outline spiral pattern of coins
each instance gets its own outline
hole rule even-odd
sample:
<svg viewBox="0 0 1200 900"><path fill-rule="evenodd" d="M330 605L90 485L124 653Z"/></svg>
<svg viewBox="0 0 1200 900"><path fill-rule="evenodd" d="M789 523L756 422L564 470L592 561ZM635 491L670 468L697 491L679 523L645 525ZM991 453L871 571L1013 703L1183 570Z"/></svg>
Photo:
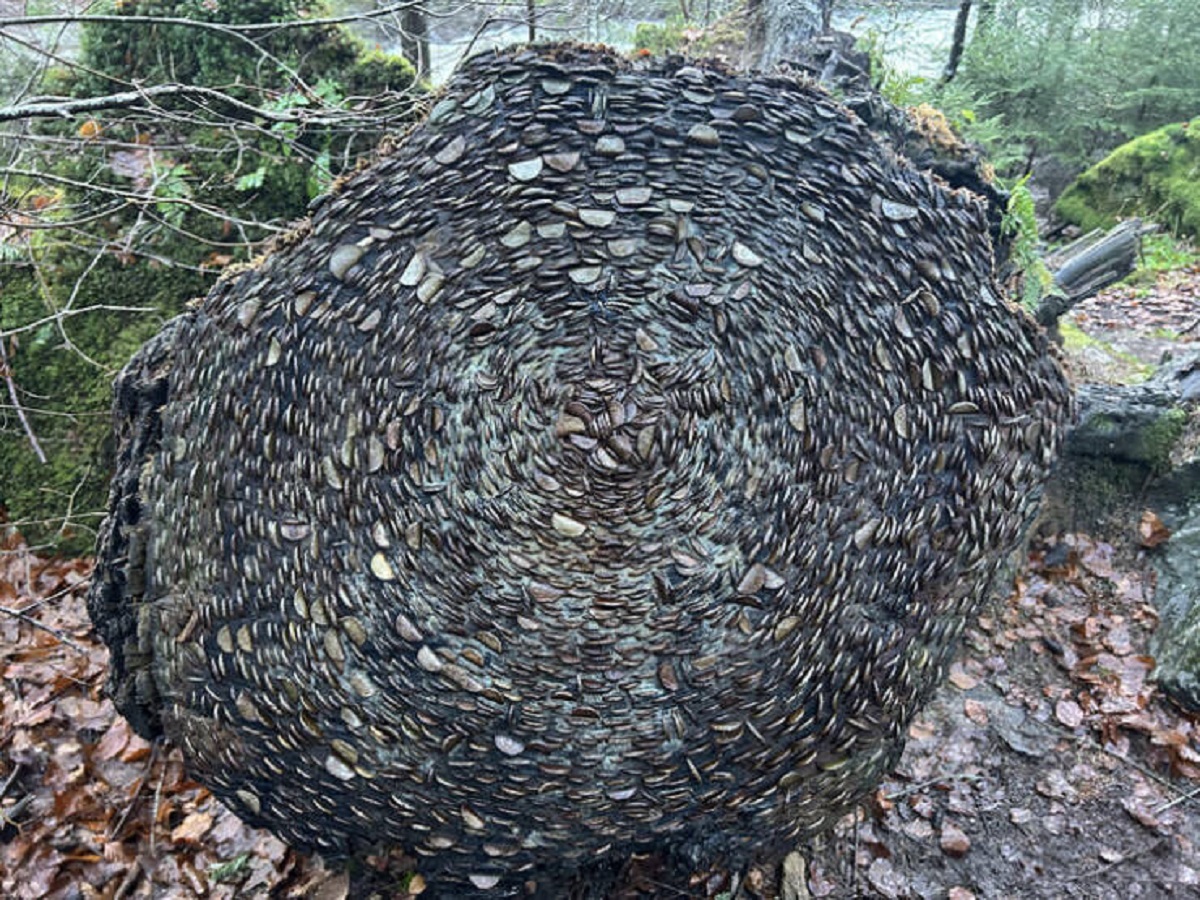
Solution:
<svg viewBox="0 0 1200 900"><path fill-rule="evenodd" d="M575 866L629 848L695 843L711 854L770 850L825 828L872 790L898 756L909 720L941 678L967 617L1028 523L1070 407L1068 388L1037 329L999 294L982 205L898 161L823 90L784 77L742 76L682 62L629 62L598 48L546 47L476 57L384 159L342 182L299 233L256 266L228 278L141 352L118 381L116 407L122 456L91 598L92 616L111 647L117 703L144 733L164 732L182 748L192 773L244 817L303 847L336 854L384 841L424 857L423 869L477 888L502 887L543 866Z"/></svg>

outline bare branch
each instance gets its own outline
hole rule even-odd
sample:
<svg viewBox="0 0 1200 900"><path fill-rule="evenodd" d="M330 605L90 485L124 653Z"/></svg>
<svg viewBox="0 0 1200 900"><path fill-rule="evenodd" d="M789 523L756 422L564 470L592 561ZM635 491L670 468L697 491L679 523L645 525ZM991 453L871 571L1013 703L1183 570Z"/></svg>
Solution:
<svg viewBox="0 0 1200 900"><path fill-rule="evenodd" d="M47 464L47 459L30 424L20 403L8 358L4 339L0 337L0 373L4 377L13 406L34 452L40 463Z"/></svg>
<svg viewBox="0 0 1200 900"><path fill-rule="evenodd" d="M153 100L162 97L198 97L219 102L248 115L266 119L273 122L320 122L322 118L303 114L297 110L270 110L244 102L218 90L197 85L170 83L100 96L76 99L66 98L39 98L11 107L0 108L0 122L22 119L55 117L68 118L77 114L117 108L150 107Z"/></svg>
<svg viewBox="0 0 1200 900"><path fill-rule="evenodd" d="M53 14L6 18L0 19L0 27L31 26L50 24L79 24L94 23L175 25L216 31L221 33L266 34L293 29L329 26L379 18L408 10L417 10L429 15L433 15L419 0L411 0L378 9L332 17L290 20L281 22L226 24L178 17L131 15Z"/></svg>
<svg viewBox="0 0 1200 900"><path fill-rule="evenodd" d="M36 330L44 325L57 323L63 318L70 316L76 316L100 311L140 313L154 313L159 311L153 307L98 304L75 309L63 310L29 323L4 331L0 331L0 341L12 336Z"/></svg>
<svg viewBox="0 0 1200 900"><path fill-rule="evenodd" d="M11 28L20 25L65 23L69 24L100 23L123 24L162 24L196 28L221 33L243 43L260 56L275 64L279 69L298 84L308 87L296 71L275 56L236 26L213 22L174 17L167 17L107 15L67 15L56 15L17 17L0 20L0 37L24 43L12 35ZM94 73L109 80L120 81L104 73Z"/></svg>
<svg viewBox="0 0 1200 900"><path fill-rule="evenodd" d="M221 221L278 233L287 229L266 222L246 220L234 216L227 210L206 204L184 197L158 196L151 194L139 194L108 186L84 182L45 172L12 167L5 170L7 174L31 178L78 188L85 191L117 197L136 205L181 205Z"/></svg>

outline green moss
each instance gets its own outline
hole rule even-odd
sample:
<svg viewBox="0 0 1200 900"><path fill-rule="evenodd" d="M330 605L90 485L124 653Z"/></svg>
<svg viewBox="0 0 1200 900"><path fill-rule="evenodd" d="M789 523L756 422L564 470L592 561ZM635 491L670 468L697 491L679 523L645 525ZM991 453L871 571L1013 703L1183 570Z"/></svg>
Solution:
<svg viewBox="0 0 1200 900"><path fill-rule="evenodd" d="M1059 199L1055 209L1062 218L1087 230L1110 227L1119 218L1137 215L1159 222L1177 236L1200 237L1200 121L1199 117L1189 122L1170 125L1128 142L1080 176Z"/></svg>
<svg viewBox="0 0 1200 900"><path fill-rule="evenodd" d="M1110 379L1116 377L1120 383L1135 384L1146 380L1154 374L1156 368L1142 361L1132 354L1121 350L1085 332L1072 322L1064 318L1058 322L1059 333L1062 339L1062 347L1069 355L1076 356L1088 353L1094 363L1101 355L1107 358L1107 368Z"/></svg>
<svg viewBox="0 0 1200 900"><path fill-rule="evenodd" d="M137 207L114 212L67 236L41 229L29 237L30 261L23 245L0 257L0 330L20 329L70 305L76 310L99 305L143 306L142 313L92 312L19 334L6 345L23 406L48 461L41 464L13 410L0 408L0 504L33 543L56 543L64 553L90 552L106 500L111 467L111 381L136 350L191 299L206 293L223 265L244 260L268 229L236 224L237 220L282 225L304 216L309 199L372 148L395 123L357 129L260 121L238 132L237 152L232 152L228 119L205 124L165 117L136 123L100 115L104 135L98 141L71 143L71 152L44 156L31 144L29 165L58 178L126 191L139 176L111 166L111 142L122 143L127 162L136 166L139 146L153 150L157 203L153 211L175 228L147 228ZM339 27L292 29L266 39L269 51L286 67L270 67L228 34L175 26L115 23L90 23L81 29L84 68L54 73L46 82L46 93L82 96L112 87L90 72L112 72L122 81L215 84L256 104L266 96L277 109L347 102L366 110L374 100L394 104L394 93L414 88L415 70L404 58L369 47ZM200 0L128 0L106 12L183 16L217 22L261 22L320 12L320 7L291 0L260 0L215 4ZM96 200L85 190L10 178L0 204L14 206L53 194L73 214ZM39 123L40 131L74 141L82 120ZM187 196L218 212L214 216L168 201ZM299 91L287 67L300 73L317 97ZM130 255L100 248L124 247L129 242Z"/></svg>
<svg viewBox="0 0 1200 900"><path fill-rule="evenodd" d="M1173 408L1165 413L1143 433L1146 450L1146 455L1155 470L1159 472L1166 471L1170 466L1170 455L1183 433L1188 420L1188 412L1179 408Z"/></svg>
<svg viewBox="0 0 1200 900"><path fill-rule="evenodd" d="M147 313L100 311L69 317L17 335L5 346L28 421L47 459L40 462L16 413L6 408L0 415L0 504L33 544L56 543L60 551L73 554L91 553L95 528L106 505L111 458L111 378L145 340L154 334L167 318L179 312L187 299L205 290L210 279L189 271L144 265L122 266L116 259L106 258L83 280L75 302L76 309L116 302L149 308ZM30 267L5 269L0 307L0 332L48 317L54 305ZM60 271L44 271L42 277L74 279L83 260L67 256L59 260Z"/></svg>
<svg viewBox="0 0 1200 900"><path fill-rule="evenodd" d="M347 96L362 95L372 95L382 90L400 92L410 89L416 82L417 73L413 65L403 56L388 53L380 49L362 46L343 78Z"/></svg>

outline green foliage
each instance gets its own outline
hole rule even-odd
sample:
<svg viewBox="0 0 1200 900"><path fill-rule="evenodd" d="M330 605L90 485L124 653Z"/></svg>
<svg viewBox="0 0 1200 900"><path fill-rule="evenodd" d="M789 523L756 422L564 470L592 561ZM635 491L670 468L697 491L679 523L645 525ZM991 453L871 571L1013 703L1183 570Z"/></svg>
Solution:
<svg viewBox="0 0 1200 900"><path fill-rule="evenodd" d="M683 44L686 24L680 17L674 17L664 24L640 23L636 25L634 36L634 50L645 51L657 56L679 52Z"/></svg>
<svg viewBox="0 0 1200 900"><path fill-rule="evenodd" d="M157 24L89 23L81 32L82 57L90 71L79 74L75 83L80 96L110 92L116 83L134 80L148 84L174 83L246 88L263 86L262 58L244 41L230 34L182 25ZM183 19L224 24L247 24L298 19L306 5L296 0L239 0L235 2L212 2L208 0L126 0L120 3L104 3L95 12ZM265 49L278 60L294 66L305 53L318 48L321 35L307 30L283 32L265 42ZM266 74L286 77L284 72Z"/></svg>
<svg viewBox="0 0 1200 900"><path fill-rule="evenodd" d="M123 265L112 256L101 259L81 281L86 262L81 254L53 254L54 262L0 268L0 331L10 331L48 318L64 307L65 284L80 284L72 309L119 304L144 306L158 311L150 314L102 312L67 317L8 338L5 348L28 421L48 459L44 465L38 460L13 409L0 409L0 503L34 542L55 541L65 553L89 553L94 543L95 512L106 508L107 474L104 461L111 428L108 373L122 365L186 299L206 289L208 279L195 273L161 266Z"/></svg>
<svg viewBox="0 0 1200 900"><path fill-rule="evenodd" d="M884 40L879 32L871 31L858 42L858 48L869 55L870 63L870 70L874 87L883 97L894 105L902 107L913 106L925 101L929 94L929 79L906 71L890 64L884 52Z"/></svg>
<svg viewBox="0 0 1200 900"><path fill-rule="evenodd" d="M1200 20L1194 0L994 0L992 18L978 23L966 49L957 77L937 104L948 109L966 105L982 120L998 118L1004 129L995 137L1006 146L998 153L994 143L988 143L993 156L1017 159L1035 152L1052 154L1069 163L1086 164L1098 149L1109 149L1148 130L1190 117L1200 106Z"/></svg>
<svg viewBox="0 0 1200 900"><path fill-rule="evenodd" d="M402 92L411 89L416 83L417 76L416 69L410 61L402 57L359 44L353 65L348 68L343 78L344 92L347 96L372 96L380 91ZM318 83L316 90L320 93L322 83Z"/></svg>
<svg viewBox="0 0 1200 900"><path fill-rule="evenodd" d="M1119 217L1140 216L1159 222L1179 237L1200 237L1200 116L1191 121L1167 126L1124 144L1078 178L1059 199L1055 209L1065 220L1077 224L1086 230L1110 227Z"/></svg>
<svg viewBox="0 0 1200 900"><path fill-rule="evenodd" d="M1009 198L1001 226L1003 234L1011 238L1010 258L1022 276L1022 303L1031 310L1036 308L1039 302L1052 285L1052 276L1041 258L1039 229L1037 223L1035 201L1028 187L1028 175L1009 186Z"/></svg>
<svg viewBox="0 0 1200 900"><path fill-rule="evenodd" d="M304 215L307 203L383 138L385 127L345 129L300 121L276 121L232 108L207 113L189 100L162 101L174 115L151 116L100 112L94 118L41 124L39 130L66 148L48 152L31 143L21 165L45 172L52 180L8 178L0 206L26 208L35 198L44 201L38 214L47 225L107 204L110 210L61 235L52 228L32 231L19 242L0 243L0 332L14 331L69 307L138 306L149 314L99 310L14 334L5 344L23 405L49 462L40 464L12 409L0 409L0 504L33 542L58 541L61 550L85 553L94 541L87 528L106 505L109 472L110 386L112 376L161 324L210 287L222 265L249 257L270 231ZM54 71L42 92L84 96L124 89L130 82L204 84L270 113L354 103L356 110L414 86L415 70L404 60L369 47L339 28L288 29L265 39L266 58L232 35L175 24L90 23L81 29L81 69ZM91 11L240 23L283 20L323 10L296 0L127 0ZM110 198L120 193L141 196L147 202L113 205Z"/></svg>
<svg viewBox="0 0 1200 900"><path fill-rule="evenodd" d="M1194 242L1186 239L1178 239L1168 234L1157 233L1145 236L1142 240L1138 269L1131 278L1193 266L1200 265L1200 251Z"/></svg>
<svg viewBox="0 0 1200 900"><path fill-rule="evenodd" d="M211 879L219 883L236 883L244 879L250 872L249 862L251 857L250 853L241 853L230 860L222 863L214 864L209 867L209 875Z"/></svg>

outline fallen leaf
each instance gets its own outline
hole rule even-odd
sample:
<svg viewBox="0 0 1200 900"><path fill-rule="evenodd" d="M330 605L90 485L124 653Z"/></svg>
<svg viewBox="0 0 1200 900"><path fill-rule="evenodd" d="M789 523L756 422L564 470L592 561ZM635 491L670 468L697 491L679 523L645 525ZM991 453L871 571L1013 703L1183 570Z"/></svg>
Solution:
<svg viewBox="0 0 1200 900"><path fill-rule="evenodd" d="M949 681L961 690L966 691L971 689L978 685L978 679L966 671L961 664L956 662L951 667L949 675Z"/></svg>
<svg viewBox="0 0 1200 900"><path fill-rule="evenodd" d="M212 826L214 819L212 814L205 812L192 812L171 832L171 840L176 843L196 843Z"/></svg>
<svg viewBox="0 0 1200 900"><path fill-rule="evenodd" d="M964 714L973 722L978 725L986 725L989 721L989 717L986 704L973 699L968 698L964 700Z"/></svg>
<svg viewBox="0 0 1200 900"><path fill-rule="evenodd" d="M107 761L116 757L124 751L130 739L132 733L128 722L122 717L117 717L112 724L93 748L92 753L93 761Z"/></svg>
<svg viewBox="0 0 1200 900"><path fill-rule="evenodd" d="M349 873L342 872L332 876L323 882L313 887L308 895L313 900L345 900L349 895Z"/></svg>
<svg viewBox="0 0 1200 900"><path fill-rule="evenodd" d="M1142 825L1149 828L1158 828L1161 823L1159 819L1136 798L1125 798L1122 802L1122 806L1129 814L1133 818Z"/></svg>
<svg viewBox="0 0 1200 900"><path fill-rule="evenodd" d="M1170 538L1171 532L1154 512L1146 509L1142 514L1138 529L1139 541L1141 546L1150 549L1157 547L1164 543Z"/></svg>

